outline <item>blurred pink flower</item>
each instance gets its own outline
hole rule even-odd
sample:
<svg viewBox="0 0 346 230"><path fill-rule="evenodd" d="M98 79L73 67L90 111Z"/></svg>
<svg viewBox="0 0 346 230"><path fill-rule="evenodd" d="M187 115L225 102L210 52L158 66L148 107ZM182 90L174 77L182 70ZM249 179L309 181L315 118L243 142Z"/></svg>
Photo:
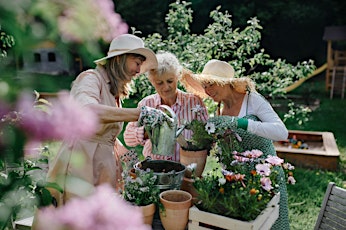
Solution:
<svg viewBox="0 0 346 230"><path fill-rule="evenodd" d="M20 114L19 125L22 130L26 133L28 138L34 140L44 140L53 139L56 137L54 133L54 127L53 123L49 118L50 115L45 111L34 108L34 99L31 95L27 94L22 94L19 99L17 103L17 110Z"/></svg>
<svg viewBox="0 0 346 230"><path fill-rule="evenodd" d="M85 107L83 107L65 92L60 92L58 97L56 100L52 100L52 108L47 108L47 112L34 106L35 101L29 94L23 94L19 100L17 106L17 110L21 113L20 126L27 135L29 141L59 140L77 138L85 138L91 136L96 130L98 126L98 119L96 114L91 110Z"/></svg>
<svg viewBox="0 0 346 230"><path fill-rule="evenodd" d="M60 33L65 41L82 42L101 39L109 43L114 37L128 32L128 25L122 20L120 15L115 12L113 0L80 0L79 1L75 1L73 5L65 5L62 12L58 18L58 25Z"/></svg>
<svg viewBox="0 0 346 230"><path fill-rule="evenodd" d="M115 229L130 230L149 230L151 227L143 223L142 212L134 206L125 201L107 184L104 184L97 187L94 193L88 197L84 198L74 198L63 206L56 208L49 207L39 210L37 214L37 223L35 229L38 230L46 230L48 225L50 230L84 230L88 229L99 230L111 230Z"/></svg>
<svg viewBox="0 0 346 230"><path fill-rule="evenodd" d="M57 137L71 139L85 138L89 137L95 133L98 127L98 118L95 112L90 109L86 107L81 106L76 100L69 96L68 92L60 92L58 97L56 101L52 101L53 105L51 111L51 119L54 124L54 132Z"/></svg>

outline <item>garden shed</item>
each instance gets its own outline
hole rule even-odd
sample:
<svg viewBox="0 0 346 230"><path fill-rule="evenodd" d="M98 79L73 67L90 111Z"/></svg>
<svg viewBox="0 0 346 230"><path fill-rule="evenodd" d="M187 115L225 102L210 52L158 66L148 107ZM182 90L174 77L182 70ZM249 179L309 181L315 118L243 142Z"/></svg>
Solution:
<svg viewBox="0 0 346 230"><path fill-rule="evenodd" d="M73 75L82 68L78 57L74 57L74 55L67 51L59 50L55 43L47 40L40 43L34 46L28 51L23 54L23 71L35 73L40 73L56 75L66 74Z"/></svg>

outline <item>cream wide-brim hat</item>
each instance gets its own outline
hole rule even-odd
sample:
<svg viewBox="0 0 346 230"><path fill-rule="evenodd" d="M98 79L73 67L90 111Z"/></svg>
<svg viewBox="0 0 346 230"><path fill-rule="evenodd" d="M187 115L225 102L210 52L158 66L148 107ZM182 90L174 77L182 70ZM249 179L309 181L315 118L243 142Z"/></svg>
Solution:
<svg viewBox="0 0 346 230"><path fill-rule="evenodd" d="M197 95L202 98L206 98L209 96L205 92L204 87L203 89L202 83L215 83L221 85L230 84L234 80L234 76L235 72L232 66L228 62L212 59L206 63L201 74L193 74L186 72L182 75L181 82L187 91Z"/></svg>
<svg viewBox="0 0 346 230"><path fill-rule="evenodd" d="M146 59L141 66L140 73L143 73L148 71L151 69L156 69L158 65L158 64L155 53L151 50L147 48L144 47L144 43L142 39L134 35L130 34L123 34L113 39L110 45L109 50L106 57L104 57L100 59L94 61L94 63L98 64L103 65L106 63L107 59L120 55L124 54L129 53L139 54L145 57Z"/></svg>

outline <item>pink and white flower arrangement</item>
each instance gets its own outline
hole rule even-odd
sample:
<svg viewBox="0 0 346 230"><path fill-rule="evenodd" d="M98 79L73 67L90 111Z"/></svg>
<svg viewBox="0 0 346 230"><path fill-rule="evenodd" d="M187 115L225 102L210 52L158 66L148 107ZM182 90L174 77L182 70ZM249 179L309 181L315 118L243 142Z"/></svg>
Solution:
<svg viewBox="0 0 346 230"><path fill-rule="evenodd" d="M201 178L197 178L194 185L199 195L198 197L199 201L196 205L200 209L209 212L245 221L253 220L264 210L271 199L279 192L280 168L282 167L286 173L286 177L287 183L294 184L295 182L292 171L295 167L276 156L270 156L264 157L262 151L254 149L242 152L233 151L230 155L233 160L226 168L216 168L205 175ZM216 144L211 152L219 150Z"/></svg>

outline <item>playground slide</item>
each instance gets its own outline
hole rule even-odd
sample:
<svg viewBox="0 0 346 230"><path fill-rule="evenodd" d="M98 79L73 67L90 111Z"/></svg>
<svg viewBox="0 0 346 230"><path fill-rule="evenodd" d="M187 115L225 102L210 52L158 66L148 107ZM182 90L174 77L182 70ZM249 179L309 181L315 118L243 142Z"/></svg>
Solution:
<svg viewBox="0 0 346 230"><path fill-rule="evenodd" d="M327 66L327 63L326 63L320 67L314 71L314 72L307 76L308 77L302 78L300 79L289 86L285 88L286 93L291 91L295 89L301 85L302 83L311 78L314 76L318 75L320 73L325 70L326 70Z"/></svg>

